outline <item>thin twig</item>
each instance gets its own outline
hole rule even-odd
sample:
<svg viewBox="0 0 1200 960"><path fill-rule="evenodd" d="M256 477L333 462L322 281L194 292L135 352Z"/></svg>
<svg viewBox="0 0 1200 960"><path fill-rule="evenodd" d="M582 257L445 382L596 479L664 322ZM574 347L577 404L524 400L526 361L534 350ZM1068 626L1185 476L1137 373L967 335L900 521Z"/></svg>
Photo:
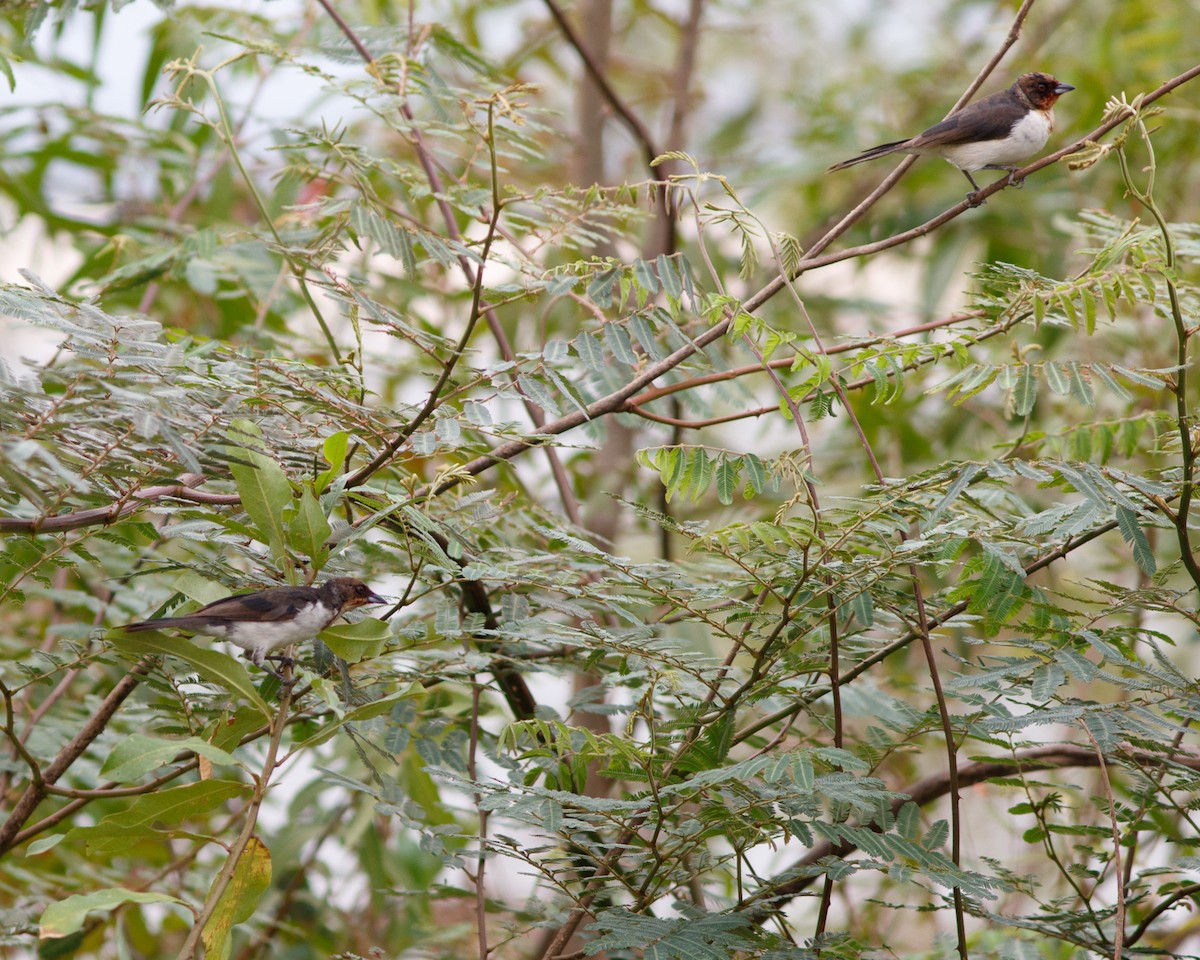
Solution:
<svg viewBox="0 0 1200 960"><path fill-rule="evenodd" d="M428 181L449 238L457 244L465 245L452 208L446 198L443 181L407 99L400 100L400 111L407 124L407 135ZM346 488L360 486L391 460L412 435L417 426L411 421L370 462L354 472L346 481ZM573 522L580 522L579 510L569 478L555 450L546 447L546 455L565 510ZM503 358L512 363L516 358L498 317L491 306L477 296L473 304L471 327L479 314L483 316ZM490 128L488 146L491 159L492 194L492 211L489 219L488 238L481 261L480 274L491 242L499 228L500 201L498 185L497 148ZM339 13L330 0L317 0L370 69L375 66L375 59L363 41ZM457 253L456 258L461 271L477 295L482 290L480 279L465 253ZM541 432L545 417L541 410L526 397L522 396L523 403L536 429ZM424 412L427 417L439 400L438 391L447 378L442 377L438 388L432 391ZM458 358L457 352L448 363L451 368ZM489 109L489 126L493 116Z"/></svg>
<svg viewBox="0 0 1200 960"><path fill-rule="evenodd" d="M866 197L843 217L806 251L808 257L816 256L860 219L875 203L892 189L917 160L916 156L908 156ZM1036 0L1025 0L1015 15L1005 39L945 116L951 116L967 104L1020 36L1022 25Z"/></svg>
<svg viewBox="0 0 1200 960"><path fill-rule="evenodd" d="M625 412L635 413L637 407L676 393L715 383L723 382L763 373L765 368L784 369L794 366L795 356L785 356L758 363L730 368L681 380L650 389L628 401L625 407ZM816 352L825 356L834 356L844 353L866 349L883 343L921 334L934 330L957 325L967 320L983 318L987 313L982 310L971 310L953 314L944 318L900 329L884 335L878 335L851 342L827 346L818 343Z"/></svg>
<svg viewBox="0 0 1200 960"><path fill-rule="evenodd" d="M293 688L289 682L281 686L279 708L274 721L266 757L252 795L245 811L245 821L239 835L229 850L228 856L209 890L203 906L191 928L177 956L177 960L191 960L198 955L200 941L255 834L259 812L271 784L283 733L288 724Z"/></svg>
<svg viewBox="0 0 1200 960"><path fill-rule="evenodd" d="M0 854L8 853L21 828L46 796L46 786L57 781L104 730L123 702L129 696L152 667L154 659L146 658L135 665L114 687L79 731L48 766L41 769L39 778L29 785L13 807L12 811L0 829Z"/></svg>
<svg viewBox="0 0 1200 960"><path fill-rule="evenodd" d="M540 432L545 437L555 436L598 418L622 409L625 401L711 343L722 338L732 322L732 314L660 361L645 368L634 380L587 406L583 412L575 411L544 424ZM958 217L971 208L965 199L923 224L885 239L812 259L802 258L793 276L831 264L872 254L907 243ZM504 443L464 466L463 475L474 476L543 444L547 441L517 440ZM1123 121L1114 119L1103 123L1090 133L1057 152L1041 159L1018 171L1014 176L1021 179L1095 142ZM777 277L742 303L741 310L753 314L786 286L785 278ZM1142 99L1143 103L1153 102L1200 75L1199 64L1148 93ZM1006 188L1009 178L1002 178L995 183L983 188L979 195L985 198ZM440 493L462 481L452 479L434 488L423 491L424 496Z"/></svg>
<svg viewBox="0 0 1200 960"><path fill-rule="evenodd" d="M1116 799L1113 792L1103 751L1088 726L1085 720L1081 720L1080 725L1091 743L1094 750L1101 779L1104 788L1113 843L1113 860L1117 889L1113 941L1113 960L1122 960L1126 909L1126 893L1123 877L1121 845L1122 847L1121 833L1116 813Z"/></svg>
<svg viewBox="0 0 1200 960"><path fill-rule="evenodd" d="M1068 744L1035 747L1014 753L1011 757L972 760L960 765L958 776L960 789L986 782L991 779L1044 770L1097 767L1099 763L1096 752L1090 747ZM808 870L830 856L844 858L858 848L852 843L823 840L815 844L799 859L781 870L779 874L793 878L774 885L766 885L741 907L758 922L764 922L785 901L801 894L822 875ZM943 770L899 789L891 805L893 816L909 801L923 807L946 795L951 789L949 773ZM1168 759L1155 752L1126 747L1125 753L1131 762L1147 765L1172 764L1200 772L1200 752L1177 753Z"/></svg>
<svg viewBox="0 0 1200 960"><path fill-rule="evenodd" d="M583 63L591 79L602 92L617 115L633 134L642 151L644 162L652 169L652 162L663 152L658 147L649 131L637 116L624 102L613 88L604 72L597 63L555 0L543 0L553 19Z"/></svg>

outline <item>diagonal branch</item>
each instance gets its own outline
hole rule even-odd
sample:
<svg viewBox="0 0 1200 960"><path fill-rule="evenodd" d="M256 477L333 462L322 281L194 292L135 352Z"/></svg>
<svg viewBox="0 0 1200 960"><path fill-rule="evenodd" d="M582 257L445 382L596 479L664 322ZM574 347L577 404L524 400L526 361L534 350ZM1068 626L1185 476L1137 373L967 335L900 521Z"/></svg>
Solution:
<svg viewBox="0 0 1200 960"><path fill-rule="evenodd" d="M1094 748L1068 744L1035 747L1015 752L1011 758L992 758L968 761L959 766L957 780L960 788L983 783L991 779L1042 770L1099 767L1105 760ZM822 860L829 857L845 858L856 850L857 846L849 842L822 841L811 847L805 855L781 871L781 875L803 874L774 885L768 885L741 906L758 922L764 922L784 902L795 898L820 878L824 871L819 869ZM896 814L908 801L922 807L948 794L952 788L949 771L943 770L917 781L899 791L901 795L892 801L892 815ZM1177 749L1169 756L1127 746L1122 753L1132 763L1156 766L1170 764L1200 772L1200 752Z"/></svg>
<svg viewBox="0 0 1200 960"><path fill-rule="evenodd" d="M555 0L543 0L554 20L582 61L590 77L617 115L631 132L642 150L644 162L652 169L652 163L662 152L655 142L653 136L637 116L624 102L612 86L604 72L596 61Z"/></svg>
<svg viewBox="0 0 1200 960"><path fill-rule="evenodd" d="M0 828L0 854L8 852L21 828L48 794L47 788L58 780L104 730L123 702L134 690L152 666L152 659L145 659L136 664L113 688L71 741L66 744L52 762L44 768L17 801L7 819Z"/></svg>
<svg viewBox="0 0 1200 960"><path fill-rule="evenodd" d="M597 417L620 411L626 401L657 379L675 368L709 344L724 336L733 320L728 315L703 334L656 363L646 367L638 377L619 389L595 401L582 411L575 411L545 424L541 429L542 440L509 441L465 465L463 473L473 476L483 473L495 466ZM802 257L792 277L831 264L872 254L905 244L930 232L972 209L965 199L925 223L879 241L812 258ZM1017 171L1013 178L1021 179L1096 142L1126 119L1122 116L1104 122L1088 134L1068 146ZM741 311L753 314L783 289L788 280L778 276L742 303ZM1200 75L1199 64L1143 96L1142 104L1153 102ZM1007 177L982 189L979 195L986 198L1007 187ZM443 492L460 481L452 479L426 493L434 494Z"/></svg>
<svg viewBox="0 0 1200 960"><path fill-rule="evenodd" d="M869 194L813 244L809 248L806 253L810 258L818 255L862 217L875 203L893 188L916 161L916 156L908 156ZM1020 37L1023 24L1036 0L1024 0L1013 20L1005 39L946 115L947 119L968 103L1003 58Z"/></svg>
<svg viewBox="0 0 1200 960"><path fill-rule="evenodd" d="M726 318L658 362L646 367L634 380L578 411L538 424L538 437L504 443L464 466L465 475L476 476L531 449L543 446L553 438L600 417L624 411L627 402L655 381L725 335L732 321L731 313ZM874 254L909 242L960 216L971 208L965 199L925 223L881 240L820 256L801 258L793 276L838 262ZM35 533L111 523L135 511L139 505L120 504L104 508L37 520L0 518L0 531ZM1016 177L1023 178L1091 145L1125 121L1126 116L1120 115L1102 123L1082 138L1018 171ZM1198 64L1142 96L1139 103L1146 106L1200 76ZM741 310L753 314L783 289L786 279L777 277L743 302ZM980 191L984 199L1007 187L1006 177ZM441 493L460 482L452 479L437 487L424 490L421 495ZM223 499L196 500L236 506L238 498L230 496ZM177 494L191 500L194 494L186 489Z"/></svg>

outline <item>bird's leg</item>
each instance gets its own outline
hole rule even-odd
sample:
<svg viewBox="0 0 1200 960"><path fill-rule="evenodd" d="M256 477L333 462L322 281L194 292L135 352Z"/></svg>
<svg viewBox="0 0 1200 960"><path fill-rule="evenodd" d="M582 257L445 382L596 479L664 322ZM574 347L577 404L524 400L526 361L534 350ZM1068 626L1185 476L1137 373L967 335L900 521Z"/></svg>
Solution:
<svg viewBox="0 0 1200 960"><path fill-rule="evenodd" d="M278 662L281 668L285 668L289 670L294 666L294 659L285 655L267 655L257 650L248 650L244 656L265 672L279 680L283 685L292 686L298 680L295 676L285 675L281 670L277 670L266 664L268 660Z"/></svg>
<svg viewBox="0 0 1200 960"><path fill-rule="evenodd" d="M1012 186L1018 189L1022 188L1024 184L1024 178L1016 178L1015 174L1021 168L1016 165L991 164L983 169L998 170L1003 170L1008 172L1008 176L1005 181L1006 186Z"/></svg>
<svg viewBox="0 0 1200 960"><path fill-rule="evenodd" d="M298 678L293 675L287 675L280 671L271 668L264 665L262 669L267 673L280 681L283 686L288 687L292 686L297 682Z"/></svg>
<svg viewBox="0 0 1200 960"><path fill-rule="evenodd" d="M981 188L966 169L961 171L970 183L973 189L968 194L966 199L970 207L978 207L987 201L979 196Z"/></svg>

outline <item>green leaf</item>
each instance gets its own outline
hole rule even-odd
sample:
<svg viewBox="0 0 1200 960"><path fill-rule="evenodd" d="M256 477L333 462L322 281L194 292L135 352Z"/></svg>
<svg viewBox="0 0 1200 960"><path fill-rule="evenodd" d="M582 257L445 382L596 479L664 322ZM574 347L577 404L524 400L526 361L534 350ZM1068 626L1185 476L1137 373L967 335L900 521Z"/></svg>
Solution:
<svg viewBox="0 0 1200 960"><path fill-rule="evenodd" d="M337 656L349 663L356 663L379 656L391 636L390 626L386 622L369 617L351 624L339 624L322 631L320 638Z"/></svg>
<svg viewBox="0 0 1200 960"><path fill-rule="evenodd" d="M648 261L641 259L636 259L633 265L634 276L640 289L644 294L653 295L658 293L660 287L658 278L655 274L653 265ZM641 299L639 303L644 303L646 299Z"/></svg>
<svg viewBox="0 0 1200 960"><path fill-rule="evenodd" d="M732 504L741 468L741 459L723 454L718 461L716 469L716 482L718 499L721 504L727 506Z"/></svg>
<svg viewBox="0 0 1200 960"><path fill-rule="evenodd" d="M15 77L9 57L0 54L0 71L8 82L10 88L10 92L15 92ZM13 60L20 63L20 58L13 56Z"/></svg>
<svg viewBox="0 0 1200 960"><path fill-rule="evenodd" d="M646 315L642 312L638 312L629 317L629 326L631 330L646 354L653 360L657 361L663 358L664 354L656 339L654 330Z"/></svg>
<svg viewBox="0 0 1200 960"><path fill-rule="evenodd" d="M723 714L714 722L706 727L701 735L679 756L676 766L682 771L692 772L707 771L717 771L721 777L729 771L720 767L731 749L734 730L734 716L731 712Z"/></svg>
<svg viewBox="0 0 1200 960"><path fill-rule="evenodd" d="M290 570L285 542L284 512L293 502L292 486L280 466L272 459L256 451L244 448L233 447L228 450L230 461L229 466L245 511L249 516L262 542L269 545L277 565L284 570Z"/></svg>
<svg viewBox="0 0 1200 960"><path fill-rule="evenodd" d="M653 466L658 470L661 481L664 485L668 503L678 490L684 460L683 451L677 447L663 447L656 451L653 460Z"/></svg>
<svg viewBox="0 0 1200 960"><path fill-rule="evenodd" d="M332 529L312 490L306 485L302 492L296 512L288 524L289 544L299 553L309 558L316 569L322 568L327 560L329 551L326 545L332 534Z"/></svg>
<svg viewBox="0 0 1200 960"><path fill-rule="evenodd" d="M656 260L658 275L665 291L670 299L678 303L682 294L682 285L675 267L675 260L660 253Z"/></svg>
<svg viewBox="0 0 1200 960"><path fill-rule="evenodd" d="M690 491L693 502L697 501L707 489L711 481L713 469L711 460L703 447L687 449L685 456L685 466L684 473L680 487L681 492Z"/></svg>
<svg viewBox="0 0 1200 960"><path fill-rule="evenodd" d="M1056 663L1049 663L1035 669L1031 677L1031 698L1038 703L1043 703L1050 700L1061 686L1066 682L1066 672Z"/></svg>
<svg viewBox="0 0 1200 960"><path fill-rule="evenodd" d="M314 482L314 487L317 493L324 492L342 470L345 464L349 445L349 435L343 431L339 431L326 438L323 445L323 455L326 462L330 465L328 469L320 473Z"/></svg>
<svg viewBox="0 0 1200 960"><path fill-rule="evenodd" d="M1071 295L1071 291L1065 291L1060 293L1057 299L1060 306L1074 328L1078 329L1080 325L1078 311Z"/></svg>
<svg viewBox="0 0 1200 960"><path fill-rule="evenodd" d="M593 276L586 289L586 296L602 308L612 307L614 291L618 288L621 272L618 268L610 268L601 271Z"/></svg>
<svg viewBox="0 0 1200 960"><path fill-rule="evenodd" d="M1111 369L1116 373L1135 384L1160 391L1165 385L1161 375L1156 376L1148 372L1131 369L1118 364L1112 364Z"/></svg>
<svg viewBox="0 0 1200 960"><path fill-rule="evenodd" d="M67 838L67 834L63 833L59 833L45 836L30 843L26 849L26 856L36 856L56 846Z"/></svg>
<svg viewBox="0 0 1200 960"><path fill-rule="evenodd" d="M1156 563L1153 551L1136 514L1131 510L1123 506L1117 506L1115 516L1122 538L1131 545L1135 562L1147 576L1153 576L1156 572Z"/></svg>
<svg viewBox="0 0 1200 960"><path fill-rule="evenodd" d="M871 627L874 623L875 609L872 593L868 590L857 594L844 604L841 611L847 622L851 616L865 627Z"/></svg>
<svg viewBox="0 0 1200 960"><path fill-rule="evenodd" d="M557 416L560 412L556 397L546 386L542 380L536 377L527 375L521 375L516 379L522 393L538 406L553 416Z"/></svg>
<svg viewBox="0 0 1200 960"><path fill-rule="evenodd" d="M1028 594L1023 577L1010 568L1011 560L998 555L1001 551L985 553L982 558L983 569L979 578L972 583L965 584L953 593L957 596L965 595L969 598L968 609L971 613L980 615L984 618L981 626L986 636L994 635L1006 621L1024 605Z"/></svg>
<svg viewBox="0 0 1200 960"><path fill-rule="evenodd" d="M939 820L934 823L921 841L921 845L928 850L933 850L940 849L945 844L950 832L949 823L947 820Z"/></svg>
<svg viewBox="0 0 1200 960"><path fill-rule="evenodd" d="M931 527L937 522L948 507L968 488L975 478L983 469L982 465L973 463L966 463L961 466L956 477L945 493L932 510L925 522L924 527Z"/></svg>
<svg viewBox="0 0 1200 960"><path fill-rule="evenodd" d="M959 385L952 395L954 405L959 405L982 391L992 383L999 374L1002 368L994 365L987 365L973 364L969 375Z"/></svg>
<svg viewBox="0 0 1200 960"><path fill-rule="evenodd" d="M1124 403L1133 400L1132 394L1116 380L1104 365L1090 363L1089 368L1095 377L1104 383L1117 399Z"/></svg>
<svg viewBox="0 0 1200 960"><path fill-rule="evenodd" d="M761 459L756 454L746 454L743 459L743 463L746 469L747 477L747 485L743 495L747 499L762 492L766 484L767 474L766 469Z"/></svg>
<svg viewBox="0 0 1200 960"><path fill-rule="evenodd" d="M196 816L221 805L231 798L249 792L250 788L247 784L231 780L207 779L139 796L123 811L106 817L96 826L146 827L156 823L176 823L186 818Z"/></svg>
<svg viewBox="0 0 1200 960"><path fill-rule="evenodd" d="M1093 335L1095 331L1097 314L1095 296L1089 287L1083 287L1080 292L1084 309L1085 323L1085 329L1088 335Z"/></svg>
<svg viewBox="0 0 1200 960"><path fill-rule="evenodd" d="M106 634L106 638L118 649L138 656L153 655L167 655L179 658L197 670L204 678L239 694L251 702L267 718L273 717L273 711L261 697L251 681L247 672L238 660L217 650L198 647L189 640L156 631L136 634L122 634L118 628Z"/></svg>
<svg viewBox="0 0 1200 960"><path fill-rule="evenodd" d="M605 365L605 357L603 347L598 339L590 333L582 332L573 341L576 352L587 368L595 372L603 371Z"/></svg>
<svg viewBox="0 0 1200 960"><path fill-rule="evenodd" d="M620 324L610 322L605 324L603 328L605 341L611 353L620 361L630 366L635 366L638 362L638 358L632 347L627 331Z"/></svg>
<svg viewBox="0 0 1200 960"><path fill-rule="evenodd" d="M750 946L747 940L735 933L749 926L749 919L743 915L723 914L703 914L689 917L664 919L630 912L622 908L614 908L600 912L588 930L604 932L586 944L583 952L588 955L630 950L640 952L646 960L726 960L733 956L738 956Z"/></svg>
<svg viewBox="0 0 1200 960"><path fill-rule="evenodd" d="M72 896L47 906L39 921L39 938L50 939L65 937L81 929L88 913L93 910L111 910L126 903L159 904L176 904L186 908L188 903L178 898L164 894L135 891L118 887L97 891L90 894Z"/></svg>
<svg viewBox="0 0 1200 960"><path fill-rule="evenodd" d="M119 742L110 752L100 770L101 774L109 779L121 782L132 782L165 765L174 762L177 755L192 752L220 764L235 765L237 761L232 755L202 739L195 737L168 739L136 733Z"/></svg>
<svg viewBox="0 0 1200 960"><path fill-rule="evenodd" d="M1054 393L1060 396L1065 396L1070 390L1070 381L1066 371L1062 365L1056 362L1048 362L1043 365L1043 373L1049 386Z"/></svg>
<svg viewBox="0 0 1200 960"><path fill-rule="evenodd" d="M1089 407L1094 406L1094 392L1087 375L1087 369L1077 361L1068 361L1067 368L1070 384L1070 391L1073 398L1082 405Z"/></svg>
<svg viewBox="0 0 1200 960"><path fill-rule="evenodd" d="M297 744L296 749L306 749L324 742L348 724L364 721L389 714L397 704L410 699L420 697L424 692L424 688L418 681L413 681L404 689L356 708L322 726L316 733Z"/></svg>
<svg viewBox="0 0 1200 960"><path fill-rule="evenodd" d="M82 844L90 858L101 859L117 856L128 856L135 847L148 841L161 842L165 833L173 837L185 837L191 835L178 828L159 831L147 826L123 826L100 823L94 826L76 827L72 829L64 836L75 844Z"/></svg>
<svg viewBox="0 0 1200 960"><path fill-rule="evenodd" d="M1033 364L1022 364L1018 369L1018 376L1016 384L1011 393L1011 400L1014 414L1023 417L1028 415L1033 409L1036 400L1038 389L1038 379Z"/></svg>
<svg viewBox="0 0 1200 960"><path fill-rule="evenodd" d="M243 850L228 884L222 893L212 914L202 933L205 960L228 960L231 952L233 926L249 919L254 913L263 895L270 887L272 872L271 858L268 849L257 837L252 837Z"/></svg>

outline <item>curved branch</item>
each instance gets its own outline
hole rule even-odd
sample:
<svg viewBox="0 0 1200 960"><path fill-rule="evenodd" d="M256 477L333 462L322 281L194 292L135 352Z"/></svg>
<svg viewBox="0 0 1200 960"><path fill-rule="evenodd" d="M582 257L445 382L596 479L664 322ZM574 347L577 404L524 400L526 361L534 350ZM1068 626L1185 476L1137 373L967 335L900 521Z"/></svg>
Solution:
<svg viewBox="0 0 1200 960"><path fill-rule="evenodd" d="M209 922L215 914L251 842L255 837L255 830L262 805L271 784L271 778L275 771L283 732L288 724L293 695L293 685L285 682L281 688L279 710L272 724L271 737L263 764L261 776L257 777L252 797L245 810L246 819L241 831L229 850L228 856L208 892L203 907L199 912L177 956L177 960L189 960L201 954L200 943Z"/></svg>
<svg viewBox="0 0 1200 960"><path fill-rule="evenodd" d="M135 665L116 685L71 741L63 747L54 761L41 770L40 777L28 786L14 806L11 813L0 829L0 855L12 848L15 838L24 824L47 795L47 786L54 784L102 732L125 699L130 695L150 669L153 661L149 657Z"/></svg>
<svg viewBox="0 0 1200 960"><path fill-rule="evenodd" d="M32 534L62 532L88 526L108 525L140 510L148 501L164 499L183 500L196 503L227 505L240 505L240 497L235 494L214 494L196 489L208 479L198 474L185 474L178 484L153 486L128 494L127 498L103 507L50 516L30 518L0 517L0 533L23 533Z"/></svg>
<svg viewBox="0 0 1200 960"><path fill-rule="evenodd" d="M628 401L649 385L725 334L731 322L727 316L692 341L646 369L629 384L595 401L586 408L537 425L539 437L507 442L465 465L465 475L476 476L531 449L544 446L549 439L602 416L624 411ZM923 224L885 239L823 256L807 256L801 259L793 276L841 261L869 255L909 242L956 218L970 208L965 199ZM40 519L0 518L0 532L32 533L67 530L85 526L111 523L135 511L141 504L120 503L109 507ZM1123 115L1106 121L1082 138L1018 171L1015 178L1024 178L1096 142L1126 119ZM1200 75L1200 63L1141 97L1143 105L1159 99ZM158 496L175 496L200 502L234 505L241 501L236 496L203 494L186 488L165 488ZM783 289L786 281L777 277L745 301L741 309L752 314ZM436 487L424 488L422 496L438 494L455 486L460 480L450 479ZM1007 177L981 190L980 195L985 198L1007 187ZM142 497L161 488L147 488Z"/></svg>
<svg viewBox="0 0 1200 960"><path fill-rule="evenodd" d="M976 206L989 197L1023 180L1032 174L1099 141L1099 139L1128 119L1127 114L1120 114L1105 121L1083 137L1053 153L1039 159L1018 170L1009 177L1003 177L972 195L974 204L966 198L922 224L884 239L822 256L815 255L823 247L820 243L801 258L792 279L807 271L842 261L872 254L901 245L925 235ZM1142 105L1149 104L1200 75L1199 64L1139 98ZM779 292L785 282L783 278L776 278L765 286L752 300L756 307ZM905 158L904 164L910 164L914 158Z"/></svg>
<svg viewBox="0 0 1200 960"><path fill-rule="evenodd" d="M1062 559L1078 548L1118 528L1117 520L1112 520L1069 540L1061 546L1025 565L1024 569L1026 578ZM826 688L817 687L798 699L796 703L756 721L733 736L733 743L737 744L765 728L791 717L827 694ZM847 684L897 652L907 647L922 636L921 632L913 630L880 648L844 672L839 679L842 684ZM963 600L940 612L927 618L924 627L929 633L965 612L969 605L969 600Z"/></svg>
<svg viewBox="0 0 1200 960"><path fill-rule="evenodd" d="M975 785L993 778L1044 770L1099 766L1104 758L1090 747L1063 744L1037 747L1015 752L1011 758L993 758L969 761L959 765L957 779L959 788ZM853 843L824 841L813 846L805 855L781 872L785 875L806 870L806 874L764 889L738 907L751 914L756 922L763 922L786 900L796 897L821 877L820 862L828 857L844 858L858 849ZM948 794L952 788L949 773L944 770L917 781L901 791L892 804L893 816L909 801L923 807ZM1175 750L1170 757L1144 750L1127 747L1123 754L1131 761L1148 765L1175 764L1200 772L1200 751Z"/></svg>

